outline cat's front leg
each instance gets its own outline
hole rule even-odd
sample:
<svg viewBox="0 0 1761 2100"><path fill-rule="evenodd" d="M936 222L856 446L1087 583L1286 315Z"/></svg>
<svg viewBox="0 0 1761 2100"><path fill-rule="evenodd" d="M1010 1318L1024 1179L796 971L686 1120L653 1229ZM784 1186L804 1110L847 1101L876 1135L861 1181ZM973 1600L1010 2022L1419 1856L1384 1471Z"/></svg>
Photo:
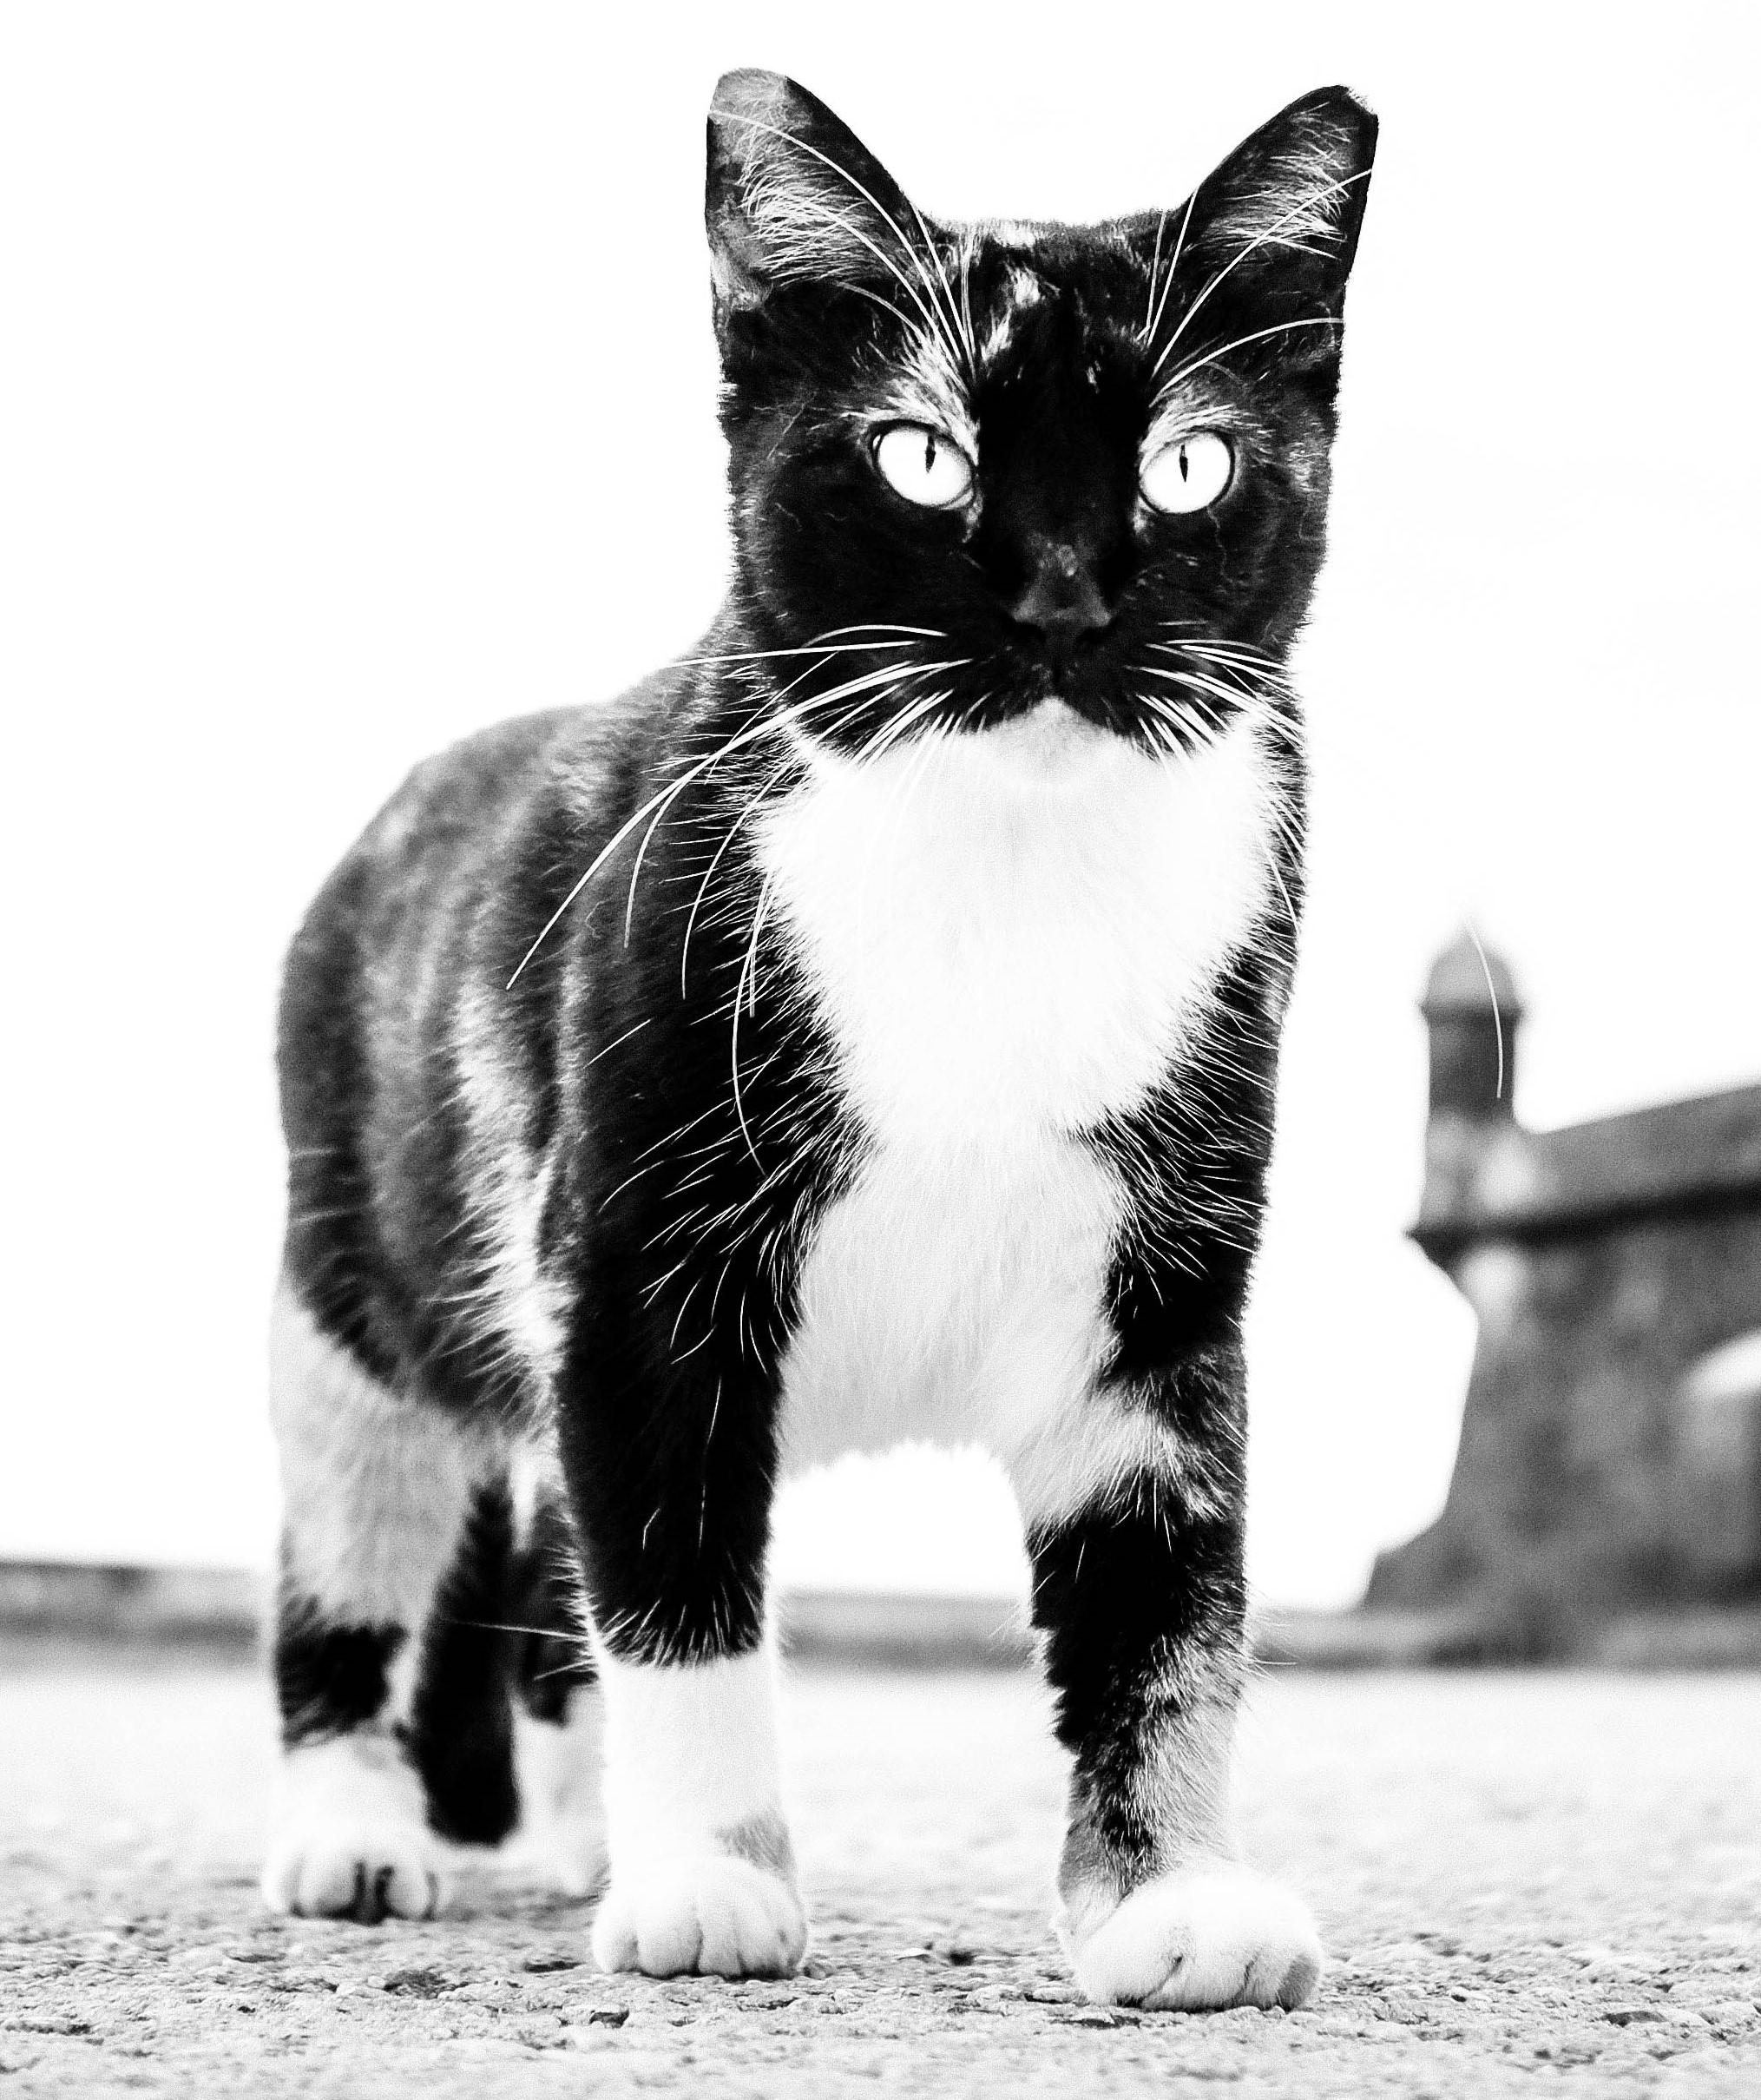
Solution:
<svg viewBox="0 0 1761 2100"><path fill-rule="evenodd" d="M1230 1750L1244 1660L1239 1357L1232 1351L1085 1402L1087 1451L1026 1496L1035 1611L1056 1699L1058 1735L1073 1757L1068 1821L1060 1869L1060 1929L1081 1984L1096 2001L1190 2010L1302 2005L1312 1994L1323 1965L1319 1939L1302 1901L1238 1860L1227 1811Z"/></svg>
<svg viewBox="0 0 1761 2100"><path fill-rule="evenodd" d="M601 1968L665 1975L695 1972L733 1977L782 1975L794 1970L805 1950L807 1930L780 1794L773 1702L774 1660L767 1642L749 1652L698 1661L607 1660L606 1807L611 1855L611 1880L595 1921L592 1948Z"/></svg>
<svg viewBox="0 0 1761 2100"><path fill-rule="evenodd" d="M616 1391L605 1372L624 1352L599 1351L600 1377L575 1409L565 1437L605 1701L605 1808L611 1878L593 1926L593 1952L602 1968L667 1975L695 1972L733 1977L784 1975L799 1964L808 1937L781 1795L775 1714L775 1659L765 1613L765 1563L774 1454L775 1394L764 1377L736 1363Z"/></svg>

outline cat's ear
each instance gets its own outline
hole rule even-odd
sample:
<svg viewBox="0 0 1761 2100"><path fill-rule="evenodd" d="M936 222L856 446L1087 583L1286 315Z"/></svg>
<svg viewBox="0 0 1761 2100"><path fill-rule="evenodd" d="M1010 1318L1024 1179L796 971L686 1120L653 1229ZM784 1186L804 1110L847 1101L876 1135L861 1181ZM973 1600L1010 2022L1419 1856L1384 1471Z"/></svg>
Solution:
<svg viewBox="0 0 1761 2100"><path fill-rule="evenodd" d="M883 280L909 262L921 224L898 186L851 132L818 99L783 75L749 69L726 73L718 84L708 118L706 212L720 332L729 313L758 306L779 286L810 282L848 287Z"/></svg>
<svg viewBox="0 0 1761 2100"><path fill-rule="evenodd" d="M1331 86L1298 98L1251 135L1206 177L1188 204L1156 221L1162 266L1173 255L1189 297L1171 308L1171 318L1202 296L1225 310L1262 305L1271 319L1290 316L1291 354L1324 354L1328 318L1338 318L1360 232L1376 144L1378 121L1350 89ZM1297 323L1306 314L1316 325L1306 333Z"/></svg>

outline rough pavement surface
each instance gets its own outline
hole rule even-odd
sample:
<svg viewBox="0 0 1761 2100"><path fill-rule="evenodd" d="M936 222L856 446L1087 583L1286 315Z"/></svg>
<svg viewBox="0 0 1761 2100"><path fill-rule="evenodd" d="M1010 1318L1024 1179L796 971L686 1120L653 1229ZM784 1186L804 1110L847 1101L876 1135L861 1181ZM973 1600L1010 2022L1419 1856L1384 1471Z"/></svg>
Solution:
<svg viewBox="0 0 1761 2100"><path fill-rule="evenodd" d="M939 2096L1133 2093L1449 2097L1539 2092L1756 2096L1761 2082L1761 1679L1268 1675L1244 1731L1239 1791L1250 1854L1311 1896L1335 1958L1312 2010L1298 2014L1108 2016L1078 2002L1047 1925L1061 1785L1038 1689L1020 1675L796 1674L788 1699L792 1800L815 1935L806 1974L783 1984L600 1977L586 1961L582 1906L481 1874L439 1922L369 1928L267 1918L253 1887L272 1766L267 1695L255 1672L216 1665L0 1659L0 2100L36 2094L494 2096L700 2092L785 2097L893 2090Z"/></svg>

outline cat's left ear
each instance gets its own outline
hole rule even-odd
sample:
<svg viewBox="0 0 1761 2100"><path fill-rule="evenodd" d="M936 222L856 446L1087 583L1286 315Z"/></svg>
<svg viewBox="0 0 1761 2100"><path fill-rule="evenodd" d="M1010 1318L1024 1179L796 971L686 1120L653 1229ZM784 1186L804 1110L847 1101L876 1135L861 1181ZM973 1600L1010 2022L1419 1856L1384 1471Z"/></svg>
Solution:
<svg viewBox="0 0 1761 2100"><path fill-rule="evenodd" d="M1358 240L1378 129L1376 115L1350 89L1331 86L1296 100L1249 137L1204 180L1189 204L1156 220L1162 266L1177 249L1179 273L1191 301L1205 295L1222 308L1258 304L1278 315L1338 318ZM1324 332L1318 327L1310 344L1318 352Z"/></svg>

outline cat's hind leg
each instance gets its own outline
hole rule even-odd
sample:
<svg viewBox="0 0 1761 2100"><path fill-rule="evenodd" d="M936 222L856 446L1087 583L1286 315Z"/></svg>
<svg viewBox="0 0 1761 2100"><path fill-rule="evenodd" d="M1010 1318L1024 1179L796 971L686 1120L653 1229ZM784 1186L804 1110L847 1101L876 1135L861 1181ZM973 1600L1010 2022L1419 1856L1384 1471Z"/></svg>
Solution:
<svg viewBox="0 0 1761 2100"><path fill-rule="evenodd" d="M277 1300L272 1333L272 1403L283 1485L284 1524L273 1663L285 1753L281 1799L260 1886L272 1907L307 1915L347 1915L363 1921L431 1915L442 1901L444 1848L439 1833L481 1840L498 1837L513 1815L512 1778L496 1778L509 1765L505 1640L475 1623L481 1560L496 1547L492 1457L430 1405L391 1392L324 1333L285 1282ZM424 1784L424 1748L434 1785Z"/></svg>
<svg viewBox="0 0 1761 2100"><path fill-rule="evenodd" d="M558 1484L543 1478L516 1496L523 1520L509 1592L509 1620L520 1629L514 1716L521 1817L515 1848L516 1863L567 1894L585 1899L601 1892L608 1868L601 1795L604 1696L587 1639L578 1548Z"/></svg>

